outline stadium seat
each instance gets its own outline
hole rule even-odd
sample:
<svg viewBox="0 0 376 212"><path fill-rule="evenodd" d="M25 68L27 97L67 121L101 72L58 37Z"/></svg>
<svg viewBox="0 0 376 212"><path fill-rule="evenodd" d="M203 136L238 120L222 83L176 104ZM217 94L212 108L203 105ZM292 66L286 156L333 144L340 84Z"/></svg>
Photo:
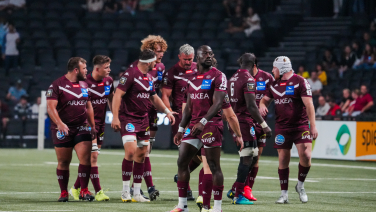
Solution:
<svg viewBox="0 0 376 212"><path fill-rule="evenodd" d="M129 13L120 13L117 18L119 22L120 23L124 23L122 22L129 21L127 22L131 21L132 17L133 16Z"/></svg>
<svg viewBox="0 0 376 212"><path fill-rule="evenodd" d="M64 32L65 31L59 30L53 30L55 31L51 31L49 35L49 38L53 40L60 39L65 39L67 38Z"/></svg>
<svg viewBox="0 0 376 212"><path fill-rule="evenodd" d="M186 34L185 38L189 40L196 40L200 38L200 35L198 31L191 30L193 31L188 32L188 34Z"/></svg>
<svg viewBox="0 0 376 212"><path fill-rule="evenodd" d="M96 31L94 34L93 39L101 40L105 40L106 41L110 39L110 33L107 31Z"/></svg>
<svg viewBox="0 0 376 212"><path fill-rule="evenodd" d="M80 23L75 20L68 20L65 25L65 28L68 30L73 30L71 31L75 32L79 30L83 28L82 27Z"/></svg>
<svg viewBox="0 0 376 212"><path fill-rule="evenodd" d="M78 39L80 40L76 40L75 43L74 47L77 49L90 49L91 47L90 42L85 39Z"/></svg>
<svg viewBox="0 0 376 212"><path fill-rule="evenodd" d="M44 10L46 8L46 4L42 2L38 1L30 3L30 7L29 5L30 10L37 11L37 10L41 11L39 10Z"/></svg>
<svg viewBox="0 0 376 212"><path fill-rule="evenodd" d="M38 131L38 119L28 119L25 121L25 125L23 134L22 139L24 144L25 143L27 148L35 148L37 147Z"/></svg>
<svg viewBox="0 0 376 212"><path fill-rule="evenodd" d="M216 31L218 26L218 23L213 21L209 21L205 22L205 23L203 27L203 30L204 28L206 32L208 30L212 31Z"/></svg>
<svg viewBox="0 0 376 212"><path fill-rule="evenodd" d="M29 26L28 25L29 29L36 30L40 30L44 28L44 24L40 21L30 21Z"/></svg>
<svg viewBox="0 0 376 212"><path fill-rule="evenodd" d="M128 33L127 33L123 31L113 31L112 34L111 38L112 40L116 39L115 40L117 39L122 40L126 40L128 37Z"/></svg>
<svg viewBox="0 0 376 212"><path fill-rule="evenodd" d="M133 26L134 25L130 22L129 21L125 22L121 22L119 25L119 30L125 30L130 31L134 29Z"/></svg>
<svg viewBox="0 0 376 212"><path fill-rule="evenodd" d="M195 11L206 11L210 8L209 4L202 2L195 4L194 12Z"/></svg>
<svg viewBox="0 0 376 212"><path fill-rule="evenodd" d="M122 48L124 44L123 45L123 40L117 39L112 39L108 45L108 48L111 49L120 49Z"/></svg>
<svg viewBox="0 0 376 212"><path fill-rule="evenodd" d="M56 55L57 63L64 63L66 64L69 59L72 55L72 51L69 49L61 49L57 51Z"/></svg>
<svg viewBox="0 0 376 212"><path fill-rule="evenodd" d="M62 24L61 26L60 22L56 21L48 21L46 24L45 28L48 30L51 30L62 29Z"/></svg>
<svg viewBox="0 0 376 212"><path fill-rule="evenodd" d="M114 22L117 18L117 14L115 13L103 13L101 16L102 21L109 22L107 21Z"/></svg>
<svg viewBox="0 0 376 212"><path fill-rule="evenodd" d="M229 33L224 32L221 32L217 33L217 39L224 41L229 40L231 36Z"/></svg>
<svg viewBox="0 0 376 212"><path fill-rule="evenodd" d="M53 45L55 49L66 49L71 47L71 45L70 43L67 39L63 38L61 39L60 39L54 42L54 45Z"/></svg>
<svg viewBox="0 0 376 212"><path fill-rule="evenodd" d="M93 57L96 55L102 55L109 56L110 54L109 50L103 48L101 49L95 49Z"/></svg>
<svg viewBox="0 0 376 212"><path fill-rule="evenodd" d="M7 128L5 139L5 146L12 147L18 147L22 139L23 129L23 124L21 120L19 119L10 119L8 123Z"/></svg>
<svg viewBox="0 0 376 212"><path fill-rule="evenodd" d="M186 29L186 25L187 25L186 21L177 21L173 26L174 31L177 30L184 30Z"/></svg>
<svg viewBox="0 0 376 212"><path fill-rule="evenodd" d="M116 31L118 29L118 25L114 22L108 21L107 22L103 22L103 27L101 27L105 30L110 31L108 32L112 31Z"/></svg>
<svg viewBox="0 0 376 212"><path fill-rule="evenodd" d="M98 13L86 12L84 17L83 20L87 23L89 23L93 21L98 22L100 19L100 14Z"/></svg>
<svg viewBox="0 0 376 212"><path fill-rule="evenodd" d="M135 31L131 33L130 39L139 40L145 38L148 34L144 32L140 31Z"/></svg>
<svg viewBox="0 0 376 212"><path fill-rule="evenodd" d="M168 22L166 21L159 21L155 23L154 28L158 30L164 30L168 31L170 30L170 26Z"/></svg>
<svg viewBox="0 0 376 212"><path fill-rule="evenodd" d="M128 51L124 49L117 49L119 50L114 50L112 57L113 61L121 64L122 65L127 65L128 61Z"/></svg>
<svg viewBox="0 0 376 212"><path fill-rule="evenodd" d="M179 31L175 30L177 31L173 31L171 36L171 40L172 39L176 40L181 39L185 37L185 33L183 31Z"/></svg>
<svg viewBox="0 0 376 212"><path fill-rule="evenodd" d="M191 15L190 19L193 20L198 20L198 21L202 20L206 20L207 17L206 16L204 12L195 12Z"/></svg>
<svg viewBox="0 0 376 212"><path fill-rule="evenodd" d="M47 33L44 31L35 31L34 33L33 31L32 38L34 40L46 40L47 38Z"/></svg>
<svg viewBox="0 0 376 212"><path fill-rule="evenodd" d="M50 43L46 40L42 39L43 40L37 40L35 44L35 48L40 49L50 49L51 47Z"/></svg>
<svg viewBox="0 0 376 212"><path fill-rule="evenodd" d="M194 22L190 22L187 27L188 30L194 30L196 31L201 30L202 24L202 22L200 21L192 21Z"/></svg>
<svg viewBox="0 0 376 212"><path fill-rule="evenodd" d="M180 21L185 21L189 20L192 14L191 12L185 11L183 12L181 12L177 14L176 19Z"/></svg>
<svg viewBox="0 0 376 212"><path fill-rule="evenodd" d="M28 15L28 19L32 21L40 21L44 20L43 14L39 11L30 11Z"/></svg>
<svg viewBox="0 0 376 212"><path fill-rule="evenodd" d="M57 21L61 19L61 15L58 12L54 11L49 11L45 14L44 19L44 20L53 21Z"/></svg>
<svg viewBox="0 0 376 212"><path fill-rule="evenodd" d="M101 28L102 27L100 22L98 21L91 20L91 21L86 23L86 28L93 32Z"/></svg>
<svg viewBox="0 0 376 212"><path fill-rule="evenodd" d="M90 50L86 49L76 49L75 56L84 58L87 61L91 61L91 59L90 54L91 54Z"/></svg>
<svg viewBox="0 0 376 212"><path fill-rule="evenodd" d="M63 12L61 16L61 19L66 20L78 20L78 19L75 13L69 10L64 12Z"/></svg>
<svg viewBox="0 0 376 212"><path fill-rule="evenodd" d="M91 46L92 49L103 49L107 48L107 44L106 41L102 40L94 40Z"/></svg>
<svg viewBox="0 0 376 212"><path fill-rule="evenodd" d="M152 29L148 22L142 22L140 21L136 23L135 26L136 30L140 30L143 31L148 32L152 31Z"/></svg>
<svg viewBox="0 0 376 212"><path fill-rule="evenodd" d="M208 16L207 16L210 21L218 22L219 21L223 20L223 17L221 13L219 12L213 11L209 13Z"/></svg>
<svg viewBox="0 0 376 212"><path fill-rule="evenodd" d="M56 10L60 11L64 9L64 7L62 3L55 1L51 1L48 5L48 10Z"/></svg>
<svg viewBox="0 0 376 212"><path fill-rule="evenodd" d="M74 37L75 40L80 39L92 40L91 39L91 33L85 30L81 30L79 31L78 31Z"/></svg>

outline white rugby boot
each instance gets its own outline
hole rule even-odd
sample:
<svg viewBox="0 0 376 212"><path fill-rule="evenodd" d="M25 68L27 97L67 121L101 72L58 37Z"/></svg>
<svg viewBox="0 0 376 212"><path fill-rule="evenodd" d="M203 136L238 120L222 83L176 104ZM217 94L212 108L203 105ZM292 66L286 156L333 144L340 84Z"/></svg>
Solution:
<svg viewBox="0 0 376 212"><path fill-rule="evenodd" d="M277 201L274 203L279 204L285 204L289 203L288 200L288 195L281 195Z"/></svg>
<svg viewBox="0 0 376 212"><path fill-rule="evenodd" d="M304 188L302 188L298 187L298 183L295 187L296 192L299 194L300 201L303 203L307 203L308 201L308 197L306 193Z"/></svg>
<svg viewBox="0 0 376 212"><path fill-rule="evenodd" d="M127 191L123 191L121 195L122 202L132 202L132 198L129 192Z"/></svg>

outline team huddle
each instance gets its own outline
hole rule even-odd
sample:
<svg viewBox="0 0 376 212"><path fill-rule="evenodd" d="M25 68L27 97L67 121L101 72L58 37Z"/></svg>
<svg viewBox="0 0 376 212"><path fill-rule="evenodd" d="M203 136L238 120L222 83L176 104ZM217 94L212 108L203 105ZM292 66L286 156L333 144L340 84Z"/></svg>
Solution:
<svg viewBox="0 0 376 212"><path fill-rule="evenodd" d="M278 173L281 187L281 195L275 203L281 204L288 203L289 164L292 145L295 144L299 153L299 165L298 182L295 189L303 203L307 202L308 198L304 188L304 182L311 165L312 140L317 138L318 134L315 123L315 115L310 84L303 78L293 73L290 58L283 56L277 57L273 63L273 76L257 68L257 59L254 54L245 53L238 60L240 67L228 81L225 74L216 68L217 62L210 46L203 45L196 50L187 43L179 48L179 62L166 71L161 61L167 48L167 42L160 36L150 35L142 41L139 59L130 65L121 77L115 91L112 79L109 75L111 58L99 54L93 58L93 70L88 75L85 60L76 56L68 61L67 74L54 81L46 92L48 113L52 121L51 130L58 162L57 176L61 191L58 201L67 202L70 193L75 200L106 201L110 199L101 188L97 163L104 137L105 118L107 105L113 114L112 129L120 132L125 152L122 164L122 176L123 186L121 197L122 202L149 202L157 199L160 194L153 184L151 165L149 156L157 130L157 111L165 113L171 124L174 143L179 146L178 172L174 179L178 186L179 200L178 204L171 212L188 212L187 201L195 200L201 212L221 211L224 180L220 164L221 149L224 127L228 128L238 149L240 157L236 180L227 194L233 204L250 205L257 200L252 194L252 190L258 170L258 162L267 138L272 137L272 132L265 120L269 105L274 98L276 119L274 148L278 149L279 161ZM69 170L73 148L79 160L77 180L68 193ZM189 183L191 174L202 162L203 166L199 174L199 196L194 198ZM141 189L141 183L144 178L147 186L148 198ZM88 189L89 177L94 185L95 196ZM209 205L213 194L214 206ZM158 138L158 142L170 142L166 140ZM228 125L224 126L223 119ZM133 174L133 182L130 181Z"/></svg>

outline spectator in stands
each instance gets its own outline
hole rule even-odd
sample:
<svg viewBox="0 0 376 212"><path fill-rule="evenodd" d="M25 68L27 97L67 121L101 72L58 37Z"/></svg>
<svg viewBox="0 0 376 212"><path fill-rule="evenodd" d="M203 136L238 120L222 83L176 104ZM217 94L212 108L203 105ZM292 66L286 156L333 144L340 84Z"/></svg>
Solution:
<svg viewBox="0 0 376 212"><path fill-rule="evenodd" d="M260 20L261 22L261 20L257 13L254 13L254 11L252 7L249 7L248 10L248 16L245 20L246 27L249 27L244 30L244 31L247 37L249 37L253 32L253 31L257 30L261 30Z"/></svg>
<svg viewBox="0 0 376 212"><path fill-rule="evenodd" d="M139 3L139 10L142 11L154 11L155 1L156 0L140 0Z"/></svg>
<svg viewBox="0 0 376 212"><path fill-rule="evenodd" d="M135 14L135 12L138 2L138 0L123 0L119 3L121 4L122 12L126 12L128 13Z"/></svg>
<svg viewBox="0 0 376 212"><path fill-rule="evenodd" d="M333 11L334 15L333 18L337 18L340 12L342 6L343 0L333 0Z"/></svg>
<svg viewBox="0 0 376 212"><path fill-rule="evenodd" d="M323 86L321 82L318 78L318 73L316 71L312 71L311 76L312 77L307 80L310 84L311 85L312 93L313 96L317 96L321 94L321 89L322 91Z"/></svg>
<svg viewBox="0 0 376 212"><path fill-rule="evenodd" d="M351 96L350 95L350 90L346 88L347 89L343 89L343 96L341 102L339 106L340 107L342 112L346 112L350 105L350 104L353 100Z"/></svg>
<svg viewBox="0 0 376 212"><path fill-rule="evenodd" d="M330 106L326 101L324 97L325 96L319 96L318 100L319 104L319 105L316 111L316 116L325 116L328 112L330 108Z"/></svg>
<svg viewBox="0 0 376 212"><path fill-rule="evenodd" d="M316 71L318 75L318 78L321 82L323 86L326 86L327 84L327 75L325 70L323 70L323 66L320 64L316 64Z"/></svg>
<svg viewBox="0 0 376 212"><path fill-rule="evenodd" d="M0 42L1 46L3 45L2 42L6 33L7 33L8 29L8 25L7 21L5 17L0 16Z"/></svg>
<svg viewBox="0 0 376 212"><path fill-rule="evenodd" d="M90 12L101 12L103 9L104 4L104 0L87 0L87 10Z"/></svg>
<svg viewBox="0 0 376 212"><path fill-rule="evenodd" d="M14 102L18 102L22 96L27 96L27 92L26 91L22 86L22 82L19 78L19 80L17 80L16 86L11 86L8 91L8 93L6 97L9 101L10 100Z"/></svg>
<svg viewBox="0 0 376 212"><path fill-rule="evenodd" d="M354 63L356 59L355 53L354 53L349 45L348 45L344 47L343 53L341 57L340 67L338 71L339 71L339 75L342 79L343 75L343 74L347 69L352 68Z"/></svg>
<svg viewBox="0 0 376 212"><path fill-rule="evenodd" d="M343 113L343 116L348 116L348 114L351 109L352 112L357 99L358 99L360 95L360 91L359 89L355 89L351 92L351 96L352 100L349 105L349 106L345 111L345 113Z"/></svg>
<svg viewBox="0 0 376 212"><path fill-rule="evenodd" d="M120 3L116 2L116 0L105 0L104 7L104 12L107 13L114 13L118 12L119 8L119 4Z"/></svg>
<svg viewBox="0 0 376 212"><path fill-rule="evenodd" d="M352 49L355 54L356 58L359 59L362 57L363 51L360 47L359 43L357 41L353 41L352 45Z"/></svg>
<svg viewBox="0 0 376 212"><path fill-rule="evenodd" d="M18 67L18 64L19 52L17 48L17 45L20 41L20 36L16 29L12 23L8 23L8 32L4 35L2 49L2 56L4 60L5 66L6 75L8 75L9 69Z"/></svg>
<svg viewBox="0 0 376 212"><path fill-rule="evenodd" d="M26 7L26 0L0 0L0 10L5 10L9 13L11 13L14 11L12 10L25 9Z"/></svg>
<svg viewBox="0 0 376 212"><path fill-rule="evenodd" d="M340 116L341 114L341 110L340 106L336 104L335 100L332 98L330 98L328 102L328 103L330 107L330 108L327 113L326 115L335 116Z"/></svg>
<svg viewBox="0 0 376 212"><path fill-rule="evenodd" d="M229 18L230 17L231 17L235 15L236 13L235 11L237 6L240 6L242 8L244 4L242 0L224 0L223 3L224 6L227 14Z"/></svg>
<svg viewBox="0 0 376 212"><path fill-rule="evenodd" d="M32 105L31 110L32 113L31 118L34 119L38 119L39 109L39 107L41 103L41 97L37 97L36 100L36 102Z"/></svg>
<svg viewBox="0 0 376 212"><path fill-rule="evenodd" d="M334 55L333 54L331 50L327 49L324 54L323 59L323 64L325 69L329 71L337 68L338 62L337 57Z"/></svg>
<svg viewBox="0 0 376 212"><path fill-rule="evenodd" d="M242 8L239 6L237 6L235 11L235 15L231 18L231 21L229 23L228 29L226 29L226 32L230 33L234 33L243 32L245 25L244 18L242 14Z"/></svg>
<svg viewBox="0 0 376 212"><path fill-rule="evenodd" d="M370 44L372 46L376 45L376 40L372 38L369 32L364 32L363 36L363 40L364 44Z"/></svg>
<svg viewBox="0 0 376 212"><path fill-rule="evenodd" d="M0 111L1 127L0 136L3 137L5 133L7 125L8 121L9 123L10 113L9 108L7 104L0 100Z"/></svg>
<svg viewBox="0 0 376 212"><path fill-rule="evenodd" d="M363 52L363 54L358 64L355 65L355 69L368 69L373 67L375 59L374 57L373 50L370 44L365 44L365 48Z"/></svg>
<svg viewBox="0 0 376 212"><path fill-rule="evenodd" d="M346 114L346 115L351 116L353 117L365 112L371 108L374 104L372 96L368 93L368 89L367 86L363 85L362 84L359 97L356 99L353 107L349 108L348 114ZM344 115L345 117L345 113Z"/></svg>
<svg viewBox="0 0 376 212"><path fill-rule="evenodd" d="M298 71L297 75L299 75L306 79L308 79L310 77L309 72L305 70L305 66L304 65L300 65L298 69Z"/></svg>
<svg viewBox="0 0 376 212"><path fill-rule="evenodd" d="M28 103L27 96L22 96L19 103L15 106L14 111L15 116L13 117L16 119L21 118L19 119L25 120L31 117L32 112L30 103Z"/></svg>

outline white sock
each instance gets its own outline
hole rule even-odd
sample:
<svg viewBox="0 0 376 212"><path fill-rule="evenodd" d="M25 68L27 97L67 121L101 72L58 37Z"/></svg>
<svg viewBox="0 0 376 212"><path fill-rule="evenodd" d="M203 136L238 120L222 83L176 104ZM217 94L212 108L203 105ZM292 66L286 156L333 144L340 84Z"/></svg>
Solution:
<svg viewBox="0 0 376 212"><path fill-rule="evenodd" d="M281 194L285 196L288 196L288 190L281 190Z"/></svg>
<svg viewBox="0 0 376 212"><path fill-rule="evenodd" d="M222 210L221 208L222 202L222 200L214 200L214 205L213 209Z"/></svg>
<svg viewBox="0 0 376 212"><path fill-rule="evenodd" d="M129 194L130 192L130 188L129 184L130 186L130 181L123 181L123 193L124 191L128 191Z"/></svg>
<svg viewBox="0 0 376 212"><path fill-rule="evenodd" d="M140 194L141 187L141 183L134 183L134 195Z"/></svg>
<svg viewBox="0 0 376 212"><path fill-rule="evenodd" d="M179 199L178 208L183 209L187 206L187 197L179 197Z"/></svg>
<svg viewBox="0 0 376 212"><path fill-rule="evenodd" d="M302 182L298 180L298 187L300 188L304 188L304 182Z"/></svg>

